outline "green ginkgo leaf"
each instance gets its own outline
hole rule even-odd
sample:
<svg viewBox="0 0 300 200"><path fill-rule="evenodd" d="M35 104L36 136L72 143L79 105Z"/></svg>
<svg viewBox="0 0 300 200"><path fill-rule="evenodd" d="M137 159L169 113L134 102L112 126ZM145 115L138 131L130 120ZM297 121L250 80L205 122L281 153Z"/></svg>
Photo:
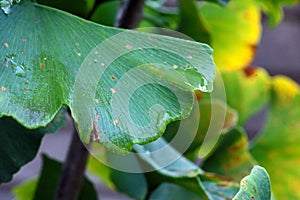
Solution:
<svg viewBox="0 0 300 200"><path fill-rule="evenodd" d="M214 65L211 55L212 51L207 45L163 36L147 34L102 26L79 18L58 10L36 4L29 0L24 0L22 4L16 4L8 15L0 12L0 29L5 31L0 32L0 58L3 64L0 70L0 116L11 116L26 127L32 129L47 125L53 118L62 105L67 105L70 109L78 129L82 141L87 143L91 141L99 141L112 150L122 152L131 150L133 144L141 144L150 142L160 137L168 122L187 117L193 104L193 90L211 91L215 72Z"/></svg>

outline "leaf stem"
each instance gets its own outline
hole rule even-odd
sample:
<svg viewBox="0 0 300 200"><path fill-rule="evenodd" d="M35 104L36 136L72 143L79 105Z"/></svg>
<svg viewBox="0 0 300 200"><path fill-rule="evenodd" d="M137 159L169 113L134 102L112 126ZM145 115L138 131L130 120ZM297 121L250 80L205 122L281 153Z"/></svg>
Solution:
<svg viewBox="0 0 300 200"><path fill-rule="evenodd" d="M72 200L76 200L81 187L81 185L84 175L86 165L89 153L86 148L82 143L77 132L76 128L74 127L72 135L72 139L68 151L66 160L62 168L60 178L57 187L55 196L55 200L66 200L64 199Z"/></svg>

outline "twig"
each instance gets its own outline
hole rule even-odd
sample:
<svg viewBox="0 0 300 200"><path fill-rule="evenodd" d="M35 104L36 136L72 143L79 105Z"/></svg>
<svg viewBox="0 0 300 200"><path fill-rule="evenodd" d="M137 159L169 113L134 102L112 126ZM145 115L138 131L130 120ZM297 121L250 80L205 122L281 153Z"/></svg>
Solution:
<svg viewBox="0 0 300 200"><path fill-rule="evenodd" d="M58 183L55 196L55 200L76 200L80 190L82 181L84 176L85 169L89 153L86 148L82 143L77 132L76 128L74 128L71 143L68 150L66 161L65 161L61 171L61 175Z"/></svg>
<svg viewBox="0 0 300 200"><path fill-rule="evenodd" d="M123 0L123 1L118 11L118 12L115 23L115 27L130 29L132 29L136 28L142 19L143 16L144 0Z"/></svg>

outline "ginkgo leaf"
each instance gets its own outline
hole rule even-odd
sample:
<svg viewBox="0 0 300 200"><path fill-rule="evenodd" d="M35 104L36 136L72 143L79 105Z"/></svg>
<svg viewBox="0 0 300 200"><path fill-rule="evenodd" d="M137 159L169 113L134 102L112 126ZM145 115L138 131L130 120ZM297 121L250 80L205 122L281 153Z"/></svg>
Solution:
<svg viewBox="0 0 300 200"><path fill-rule="evenodd" d="M300 141L300 111L299 107L300 103L300 92L299 85L287 77L281 76L276 76L272 81L272 94L266 124L264 129L261 133L255 140L252 145L251 152L256 160L268 171L272 184L272 190L276 199L296 199L300 198L300 193L299 189L300 181L300 172L297 167L300 163L299 157L300 153L299 143Z"/></svg>
<svg viewBox="0 0 300 200"><path fill-rule="evenodd" d="M102 26L79 18L58 10L36 4L28 0L24 0L22 4L16 4L9 15L0 12L0 29L5 31L0 32L0 58L3 64L0 70L0 116L11 116L26 127L31 129L47 125L53 118L62 105L66 105L70 108L82 141L87 143L91 141L99 141L112 150L121 152L131 150L132 145L146 143L154 140L161 136L167 123L188 116L193 103L193 90L211 91L215 72L212 57L212 50L206 45L194 42L162 36L136 32Z"/></svg>

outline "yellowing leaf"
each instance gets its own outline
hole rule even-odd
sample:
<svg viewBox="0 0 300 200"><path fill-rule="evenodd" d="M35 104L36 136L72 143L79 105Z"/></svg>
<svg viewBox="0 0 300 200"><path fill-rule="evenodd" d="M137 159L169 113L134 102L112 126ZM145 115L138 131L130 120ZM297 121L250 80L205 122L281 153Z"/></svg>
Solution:
<svg viewBox="0 0 300 200"><path fill-rule="evenodd" d="M287 77L283 76L277 76L273 79L272 86L273 84L273 89L278 99L281 103L284 102L291 102L292 100L296 95L299 91L299 85Z"/></svg>
<svg viewBox="0 0 300 200"><path fill-rule="evenodd" d="M212 35L212 42L211 44L214 50L214 59L219 69L224 70L237 70L245 67L252 61L256 48L258 42L259 42L261 33L260 18L260 11L253 1L249 0L239 1L241 0L232 0L227 6L221 7L212 3L205 3L200 7L200 11L203 15L203 19L207 25L208 29Z"/></svg>

